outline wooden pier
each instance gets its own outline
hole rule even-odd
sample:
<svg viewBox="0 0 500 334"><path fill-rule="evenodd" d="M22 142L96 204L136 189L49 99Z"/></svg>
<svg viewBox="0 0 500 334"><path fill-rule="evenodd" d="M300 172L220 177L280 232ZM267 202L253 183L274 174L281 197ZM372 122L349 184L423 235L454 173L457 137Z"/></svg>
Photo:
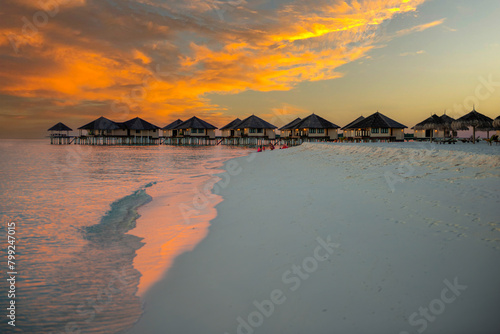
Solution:
<svg viewBox="0 0 500 334"><path fill-rule="evenodd" d="M284 141L284 139L277 138L273 139L254 137L222 137L218 139L217 145L241 146L255 147L262 146L267 146L271 144L278 145L282 141Z"/></svg>
<svg viewBox="0 0 500 334"><path fill-rule="evenodd" d="M218 137L214 138L206 137L160 137L156 138L152 137L120 136L108 136L104 135L86 136L62 136L50 135L50 144L57 145L68 145L72 144L79 145L108 146L139 146L162 145L187 146L215 146L219 145L234 146L254 147L274 145L275 146L286 145L290 147L300 145L305 142L334 142L323 138L277 138L273 139L254 137Z"/></svg>
<svg viewBox="0 0 500 334"><path fill-rule="evenodd" d="M58 135L50 135L50 143L53 145L67 145L72 144L75 138L74 136Z"/></svg>
<svg viewBox="0 0 500 334"><path fill-rule="evenodd" d="M160 142L161 144L170 145L178 145L183 146L181 145L190 146L204 146L217 145L218 140L217 138L201 137L162 137Z"/></svg>
<svg viewBox="0 0 500 334"><path fill-rule="evenodd" d="M160 138L145 137L127 136L81 136L79 137L75 137L74 144L85 145L126 145L133 146L156 145L160 145Z"/></svg>

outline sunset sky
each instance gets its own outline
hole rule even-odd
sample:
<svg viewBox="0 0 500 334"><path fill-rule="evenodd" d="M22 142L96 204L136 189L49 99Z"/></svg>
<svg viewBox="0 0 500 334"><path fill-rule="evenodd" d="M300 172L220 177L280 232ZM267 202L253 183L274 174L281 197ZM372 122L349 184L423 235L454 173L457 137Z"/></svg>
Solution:
<svg viewBox="0 0 500 334"><path fill-rule="evenodd" d="M0 6L0 138L41 138L49 127L60 121L74 129L102 115L116 121L123 121L139 116L159 126L164 126L177 118L186 119L195 115L219 127L237 117L242 118L254 114L278 126L313 112L342 127L360 115L368 116L377 110L410 128L433 113L441 114L446 110L448 115L458 118L476 106L476 110L493 118L500 116L500 0L354 0L350 1L224 0L3 0Z"/></svg>

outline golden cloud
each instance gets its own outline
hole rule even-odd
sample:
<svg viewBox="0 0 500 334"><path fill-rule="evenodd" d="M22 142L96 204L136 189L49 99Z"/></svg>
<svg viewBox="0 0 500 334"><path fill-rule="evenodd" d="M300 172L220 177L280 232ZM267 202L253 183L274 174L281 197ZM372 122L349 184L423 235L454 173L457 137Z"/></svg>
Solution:
<svg viewBox="0 0 500 334"><path fill-rule="evenodd" d="M321 2L316 6L300 1L278 8L271 17L268 10L251 8L249 3L237 1L223 7L223 2L195 1L187 6L179 1L169 5L149 1L136 1L138 10L132 15L128 12L131 8L120 8L106 16L91 17L84 9L90 6L85 0L68 1L50 23L31 34L22 34L16 25L0 26L0 47L4 54L15 37L21 52L10 57L11 68L3 67L0 73L0 93L16 97L57 99L60 106L96 101L110 104L108 113L117 117L134 112L156 117L171 115L177 117L187 112L221 116L225 109L213 104L205 97L208 93L233 94L247 90L266 91L291 89L300 82L334 79L343 76L336 70L342 65L364 57L380 40L378 26L397 15L413 11L427 0L347 1ZM436 26L445 20L440 20L423 25L402 30L394 37ZM84 22L79 26L68 18L71 13ZM228 21L221 21L217 11L223 12ZM32 8L41 9L30 1L23 1ZM182 9L168 12L176 3ZM23 62L31 62L30 68L23 68ZM166 63L165 70L154 67ZM80 12L75 12L73 7L79 7ZM96 31L100 25L103 32Z"/></svg>

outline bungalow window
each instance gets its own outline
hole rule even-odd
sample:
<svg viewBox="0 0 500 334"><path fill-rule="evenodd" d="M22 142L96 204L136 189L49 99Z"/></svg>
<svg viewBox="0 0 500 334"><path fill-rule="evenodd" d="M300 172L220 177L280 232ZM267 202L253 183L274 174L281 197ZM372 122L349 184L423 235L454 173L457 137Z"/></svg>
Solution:
<svg viewBox="0 0 500 334"><path fill-rule="evenodd" d="M311 128L310 130L309 128L309 133L314 134L316 133L316 129Z"/></svg>
<svg viewBox="0 0 500 334"><path fill-rule="evenodd" d="M201 134L202 134L206 131L203 129L198 129L198 133Z"/></svg>
<svg viewBox="0 0 500 334"><path fill-rule="evenodd" d="M379 132L379 129L377 128L372 128L371 131L371 133L376 134L380 133Z"/></svg>
<svg viewBox="0 0 500 334"><path fill-rule="evenodd" d="M192 128L191 130L191 134L192 132L193 134L198 132L198 129L196 129Z"/></svg>
<svg viewBox="0 0 500 334"><path fill-rule="evenodd" d="M135 134L140 134L142 132L139 130L134 131L137 133Z"/></svg>
<svg viewBox="0 0 500 334"><path fill-rule="evenodd" d="M317 133L320 134L324 134L325 130L324 132L324 129L317 129Z"/></svg>
<svg viewBox="0 0 500 334"><path fill-rule="evenodd" d="M250 128L249 131L249 133L256 133L256 129L254 128Z"/></svg>
<svg viewBox="0 0 500 334"><path fill-rule="evenodd" d="M381 131L379 131L383 134L388 134L389 133L388 129L389 130L388 128L381 128Z"/></svg>
<svg viewBox="0 0 500 334"><path fill-rule="evenodd" d="M257 129L257 133L263 133L263 129Z"/></svg>

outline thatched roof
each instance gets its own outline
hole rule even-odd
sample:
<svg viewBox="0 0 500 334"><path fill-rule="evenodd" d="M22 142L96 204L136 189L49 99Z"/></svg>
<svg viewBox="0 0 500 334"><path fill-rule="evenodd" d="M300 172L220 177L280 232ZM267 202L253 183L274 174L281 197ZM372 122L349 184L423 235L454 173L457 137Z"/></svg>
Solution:
<svg viewBox="0 0 500 334"><path fill-rule="evenodd" d="M73 130L64 124L60 122L55 125L47 130L48 131L71 131Z"/></svg>
<svg viewBox="0 0 500 334"><path fill-rule="evenodd" d="M386 116L378 112L375 113L360 121L355 124L356 128L399 128L404 129L402 128L407 128L406 126L393 120Z"/></svg>
<svg viewBox="0 0 500 334"><path fill-rule="evenodd" d="M500 116L490 122L490 126L486 127L477 127L477 130L482 131L491 131L500 130ZM494 122L497 121L497 123ZM496 126L494 125L497 124Z"/></svg>
<svg viewBox="0 0 500 334"><path fill-rule="evenodd" d="M239 123L235 125L235 128L238 129L252 128L259 129L276 129L277 127L273 125L254 115L248 117Z"/></svg>
<svg viewBox="0 0 500 334"><path fill-rule="evenodd" d="M186 121L185 121L173 128L174 129L216 129L218 128L214 126L209 123L204 121L200 119L195 116L194 116Z"/></svg>
<svg viewBox="0 0 500 334"><path fill-rule="evenodd" d="M498 117L494 119L493 124L492 124L494 128L500 128L500 116L498 116Z"/></svg>
<svg viewBox="0 0 500 334"><path fill-rule="evenodd" d="M302 120L294 126L294 128L299 129L299 128L308 129L336 129L340 128L339 126L313 113L307 117Z"/></svg>
<svg viewBox="0 0 500 334"><path fill-rule="evenodd" d="M415 125L412 129L418 130L439 129L443 129L446 125L445 121L440 117L435 114L421 122Z"/></svg>
<svg viewBox="0 0 500 334"><path fill-rule="evenodd" d="M471 126L474 128L491 128L492 126L493 120L489 117L480 113L473 109L471 112L461 117L452 123L452 128L456 129L460 129L464 127Z"/></svg>
<svg viewBox="0 0 500 334"><path fill-rule="evenodd" d="M219 129L221 130L233 130L235 129L235 125L239 124L242 121L238 118L236 118L236 119L232 121L223 127Z"/></svg>
<svg viewBox="0 0 500 334"><path fill-rule="evenodd" d="M148 122L138 117L132 119L122 123L118 123L119 126L124 129L133 130L154 130L159 129L159 127Z"/></svg>
<svg viewBox="0 0 500 334"><path fill-rule="evenodd" d="M456 120L455 119L445 114L444 114L441 116L440 117L443 121L449 125L451 125L452 122Z"/></svg>
<svg viewBox="0 0 500 334"><path fill-rule="evenodd" d="M120 129L120 126L116 123L106 118L101 116L101 117L77 129L94 130L113 130Z"/></svg>
<svg viewBox="0 0 500 334"><path fill-rule="evenodd" d="M301 118L296 118L296 119L280 128L279 130L289 130L294 129L296 124L298 124L301 120Z"/></svg>
<svg viewBox="0 0 500 334"><path fill-rule="evenodd" d="M445 114L439 117L441 117L445 123L445 127L446 129L450 129L451 128L451 124L455 121L455 119ZM463 127L455 129L456 130L468 130L468 127L466 126Z"/></svg>
<svg viewBox="0 0 500 334"><path fill-rule="evenodd" d="M178 126L179 125L183 123L184 122L180 119L177 119L177 120L173 122L162 128L162 130L171 130Z"/></svg>
<svg viewBox="0 0 500 334"><path fill-rule="evenodd" d="M343 127L342 130L347 129L353 129L357 128L357 123L365 119L363 116L358 117L356 120L355 120Z"/></svg>

